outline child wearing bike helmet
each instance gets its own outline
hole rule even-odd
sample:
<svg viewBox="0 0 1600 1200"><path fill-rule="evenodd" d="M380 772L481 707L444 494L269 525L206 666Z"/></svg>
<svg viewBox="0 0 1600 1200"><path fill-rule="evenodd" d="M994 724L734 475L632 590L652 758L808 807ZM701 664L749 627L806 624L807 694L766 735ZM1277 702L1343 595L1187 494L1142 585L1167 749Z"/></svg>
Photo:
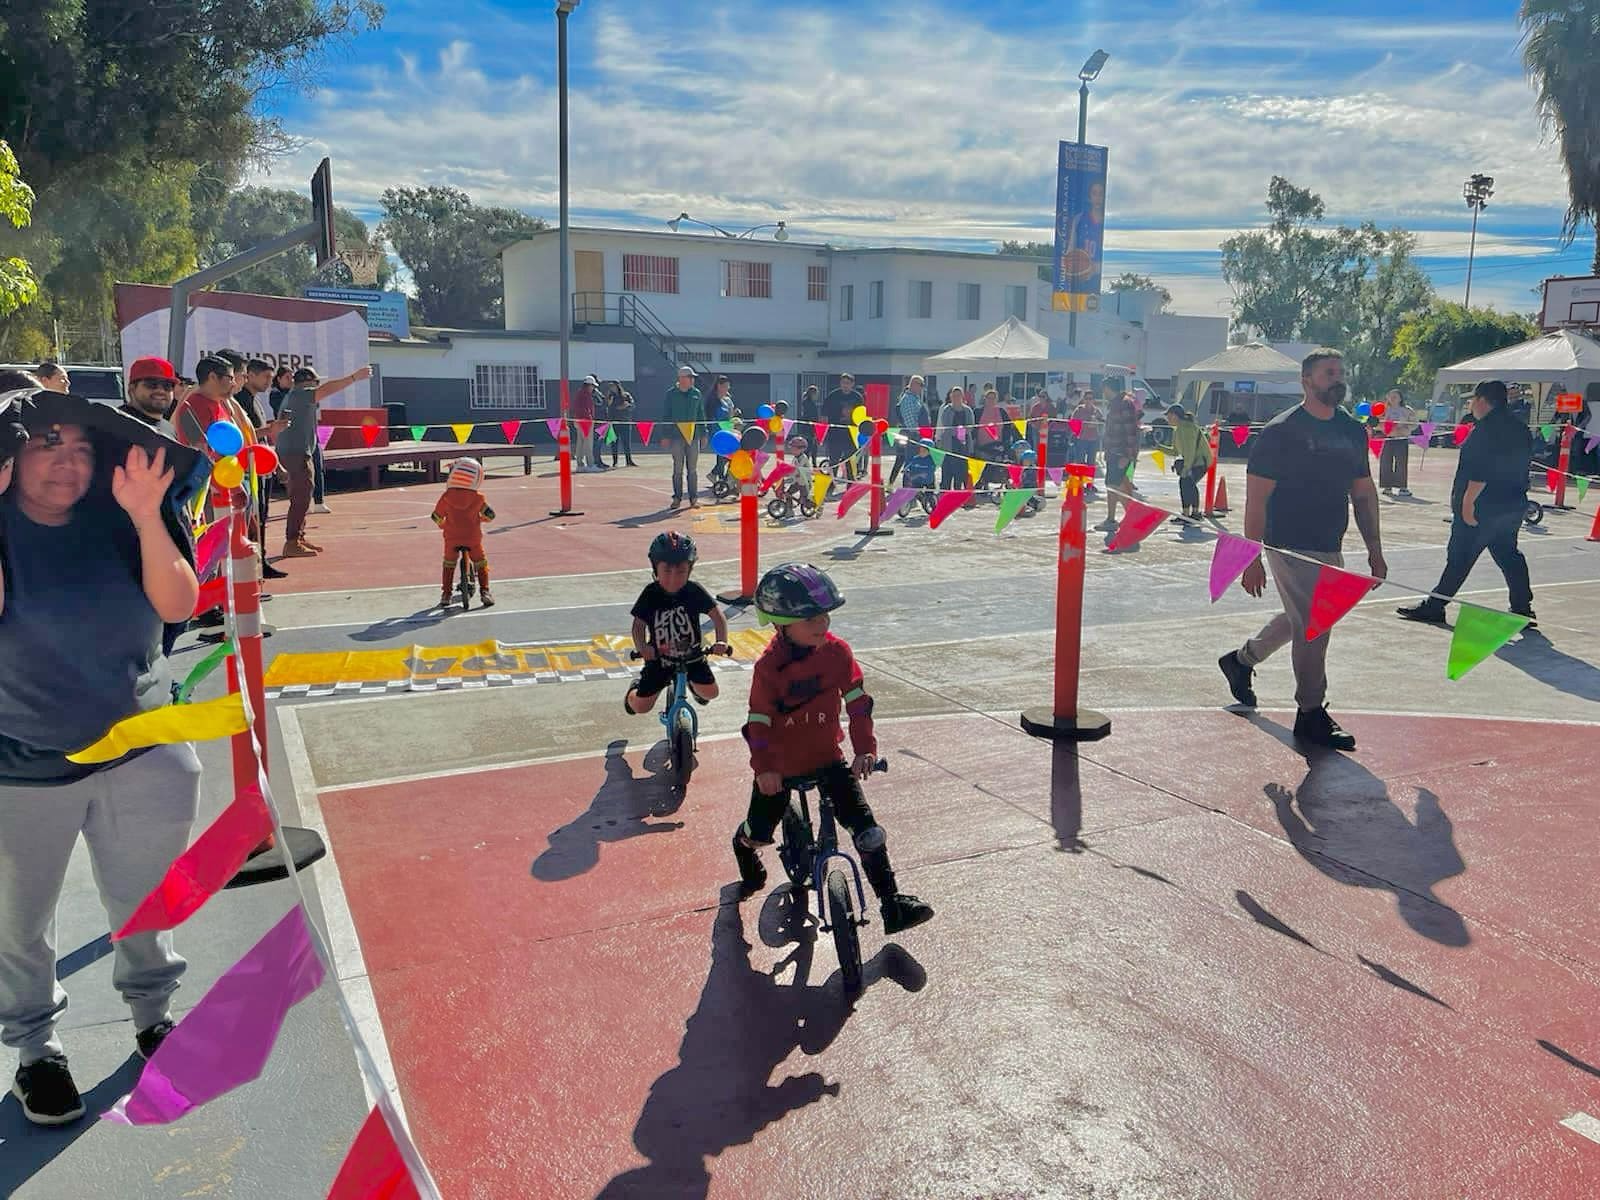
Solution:
<svg viewBox="0 0 1600 1200"><path fill-rule="evenodd" d="M434 522L443 532L444 554L440 608L448 608L452 602L453 580L459 548L467 548L477 575L482 607L492 607L495 602L490 592L488 563L483 544L482 525L494 519L495 513L479 489L483 478L483 467L476 459L462 458L452 466L444 492L439 498L431 515Z"/></svg>
<svg viewBox="0 0 1600 1200"><path fill-rule="evenodd" d="M931 454L935 443L930 439L924 438L916 441L916 454L907 461L904 472L905 486L924 490L936 488L935 464Z"/></svg>
<svg viewBox="0 0 1600 1200"><path fill-rule="evenodd" d="M632 642L644 664L638 678L625 695L625 712L635 715L651 712L661 691L672 683L676 669L675 659L683 661L692 694L703 704L718 696L719 687L703 653L701 618L710 615L716 638L715 653L729 654L727 621L709 592L689 579L698 551L691 536L671 530L655 536L648 552L654 578L641 592L632 609Z"/></svg>
<svg viewBox="0 0 1600 1200"><path fill-rule="evenodd" d="M929 920L934 910L919 898L899 892L886 847L886 839L863 795L858 781L870 774L878 757L872 719L873 703L848 643L829 633L830 614L845 602L829 575L810 564L788 563L769 570L757 586L755 604L760 621L777 625L776 634L754 666L748 718L742 732L750 748L754 780L747 817L734 834L732 845L746 895L761 889L767 880L758 849L771 843L788 802L786 779L814 775L842 825L852 833L863 870L879 900L886 933L892 934ZM848 715L853 761L847 762L840 751L845 735L840 719L841 706Z"/></svg>

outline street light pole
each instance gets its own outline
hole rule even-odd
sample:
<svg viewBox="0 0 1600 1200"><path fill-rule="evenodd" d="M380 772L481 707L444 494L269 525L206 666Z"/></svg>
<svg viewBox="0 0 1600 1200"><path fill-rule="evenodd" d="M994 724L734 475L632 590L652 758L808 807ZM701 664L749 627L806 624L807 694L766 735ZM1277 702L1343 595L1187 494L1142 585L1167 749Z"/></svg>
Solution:
<svg viewBox="0 0 1600 1200"><path fill-rule="evenodd" d="M1493 193L1494 178L1481 174L1474 174L1464 185L1463 196L1472 212L1472 222L1469 249L1464 306L1470 308L1470 296L1475 249L1476 229L1479 215Z"/></svg>
<svg viewBox="0 0 1600 1200"><path fill-rule="evenodd" d="M1096 78L1110 56L1105 50L1096 50L1081 68L1078 76L1080 80L1077 141L1080 146L1086 144L1086 129L1089 82ZM1077 343L1077 311L1075 306L1069 314L1069 344L1075 347Z"/></svg>

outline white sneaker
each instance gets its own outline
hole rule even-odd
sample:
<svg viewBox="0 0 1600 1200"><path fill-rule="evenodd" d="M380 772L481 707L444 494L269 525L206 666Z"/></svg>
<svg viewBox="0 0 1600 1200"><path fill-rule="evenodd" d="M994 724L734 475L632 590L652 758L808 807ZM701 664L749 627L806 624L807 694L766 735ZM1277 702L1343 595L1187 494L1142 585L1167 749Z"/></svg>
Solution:
<svg viewBox="0 0 1600 1200"><path fill-rule="evenodd" d="M331 513L331 509L324 503L317 503L312 506L311 511L316 514L326 515Z"/></svg>

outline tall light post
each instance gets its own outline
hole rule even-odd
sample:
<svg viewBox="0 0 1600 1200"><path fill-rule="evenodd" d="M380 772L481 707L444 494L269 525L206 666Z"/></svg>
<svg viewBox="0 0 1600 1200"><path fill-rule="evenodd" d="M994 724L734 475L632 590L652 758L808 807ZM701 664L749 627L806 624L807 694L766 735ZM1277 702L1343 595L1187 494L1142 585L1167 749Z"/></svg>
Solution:
<svg viewBox="0 0 1600 1200"><path fill-rule="evenodd" d="M569 417L569 363L572 314L571 307L569 248L568 111L568 66L567 33L568 18L582 0L557 0L556 11L558 26L558 136L560 293L561 297L559 360L560 384L560 413L563 420Z"/></svg>
<svg viewBox="0 0 1600 1200"><path fill-rule="evenodd" d="M1464 307L1470 307L1470 296L1477 221L1478 216L1485 207L1493 192L1494 178L1481 174L1475 174L1464 184L1463 195L1468 206L1472 211L1472 222L1467 271Z"/></svg>
<svg viewBox="0 0 1600 1200"><path fill-rule="evenodd" d="M1080 146L1086 144L1086 130L1089 83L1097 78L1109 58L1109 53L1098 48L1083 65L1078 74L1080 81L1079 96L1077 141ZM1076 347L1077 325L1077 312L1075 307L1069 315L1069 344Z"/></svg>
<svg viewBox="0 0 1600 1200"><path fill-rule="evenodd" d="M685 222L704 226L727 238L735 240L748 238L753 234L765 229L776 229L773 238L780 243L789 240L785 221L757 225L736 234L712 223L693 218L686 212L682 212L676 217L665 222L673 232L677 232L681 224Z"/></svg>

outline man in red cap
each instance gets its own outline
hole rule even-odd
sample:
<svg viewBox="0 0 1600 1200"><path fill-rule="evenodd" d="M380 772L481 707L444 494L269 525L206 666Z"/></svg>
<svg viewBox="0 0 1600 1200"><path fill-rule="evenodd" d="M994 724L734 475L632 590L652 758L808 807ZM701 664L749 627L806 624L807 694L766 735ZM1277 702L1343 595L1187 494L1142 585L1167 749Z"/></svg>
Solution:
<svg viewBox="0 0 1600 1200"><path fill-rule="evenodd" d="M128 399L121 407L126 412L162 433L176 440L176 431L166 417L172 405L178 380L172 364L165 359L151 356L138 359L130 367L128 373Z"/></svg>

